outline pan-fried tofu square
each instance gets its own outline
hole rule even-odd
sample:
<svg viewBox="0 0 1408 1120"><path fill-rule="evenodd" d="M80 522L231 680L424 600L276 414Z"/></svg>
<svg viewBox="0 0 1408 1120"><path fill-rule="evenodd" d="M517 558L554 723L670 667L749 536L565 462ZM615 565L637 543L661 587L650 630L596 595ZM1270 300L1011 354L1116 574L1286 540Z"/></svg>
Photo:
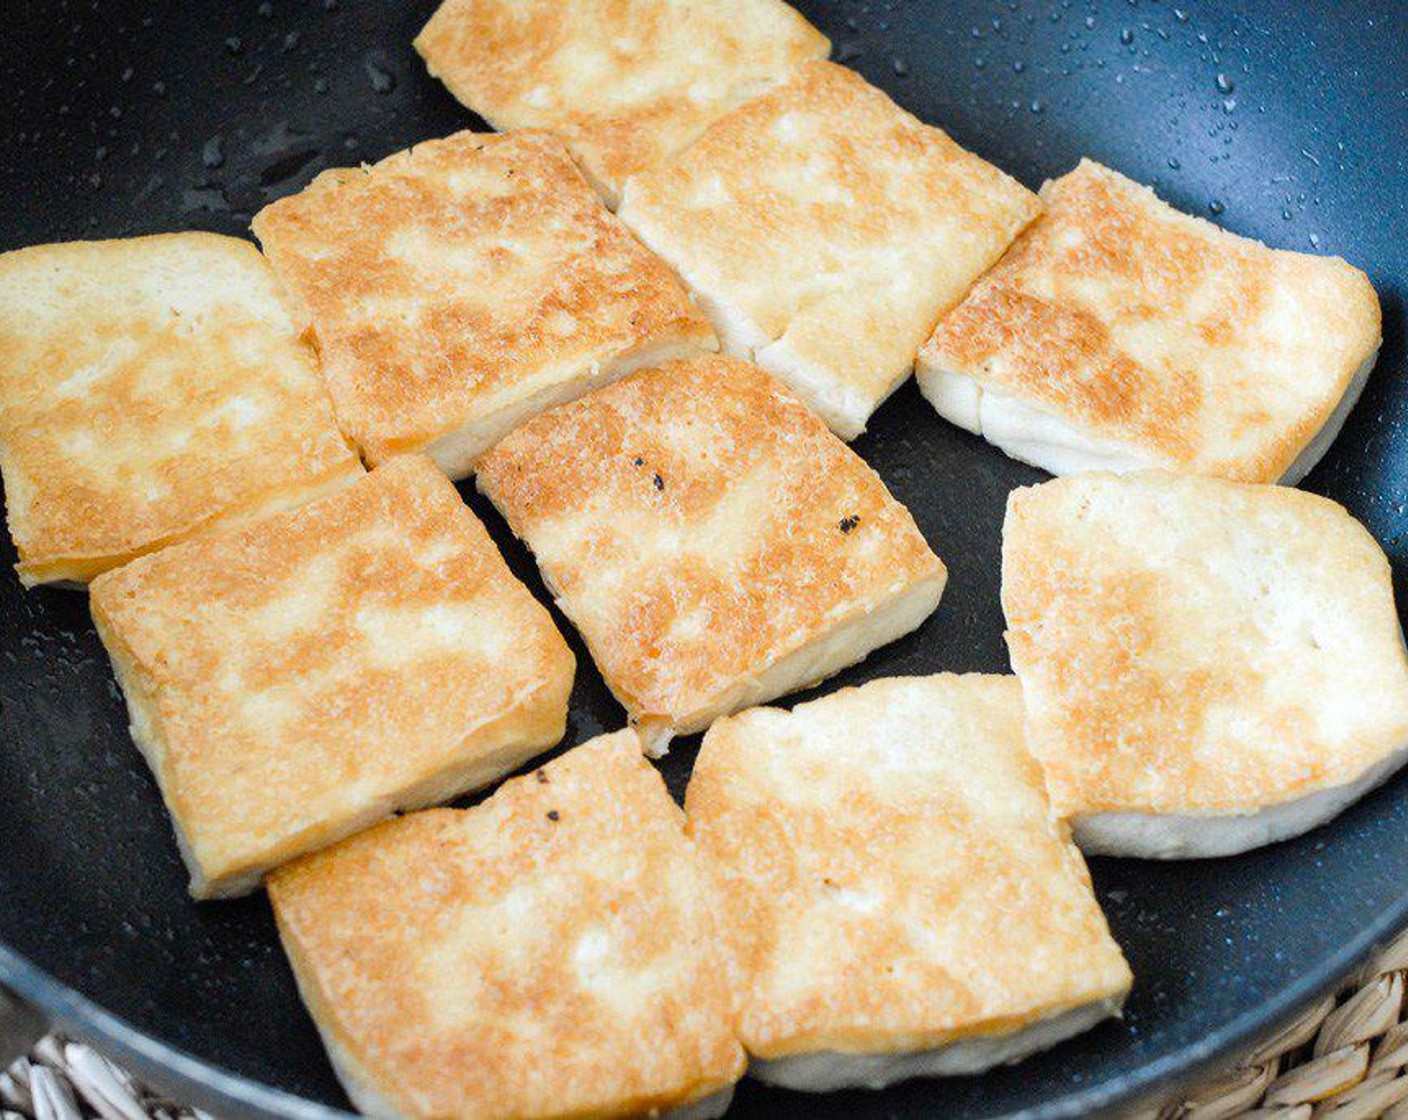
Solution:
<svg viewBox="0 0 1408 1120"><path fill-rule="evenodd" d="M559 140L545 133L482 135L466 132L418 145L369 167L322 172L306 190L272 204L255 216L254 229L282 281L299 322L316 340L339 420L374 464L398 453L423 450L455 479L470 474L475 457L526 417L650 363L716 345L711 329L678 279L611 215L582 177Z"/></svg>
<svg viewBox="0 0 1408 1120"><path fill-rule="evenodd" d="M1377 356L1381 330L1379 301L1365 275L1341 260L1273 249L1172 209L1147 189L1089 160L1041 189L1045 209L1001 261L938 326L920 352L917 373L921 390L942 415L1025 462L1062 474L1094 469L1162 468L1252 482L1298 482L1327 450L1359 395Z"/></svg>
<svg viewBox="0 0 1408 1120"><path fill-rule="evenodd" d="M1018 183L912 116L849 70L823 61L804 64L788 82L721 119L676 159L629 182L619 215L684 277L708 311L726 351L752 359L782 379L844 439L860 434L874 409L909 375L918 349L942 313L950 309L1038 211L1037 198Z"/></svg>
<svg viewBox="0 0 1408 1120"><path fill-rule="evenodd" d="M1076 840L1088 852L1167 858L1226 855L1298 834L1332 817L1402 765L1408 750L1408 668L1387 559L1366 530L1335 502L1293 489L1147 471L1123 475L1090 473L1016 491L1010 496L1004 530L1002 592L1012 663L1024 686L1032 748L1043 763L1056 808L1074 822Z"/></svg>
<svg viewBox="0 0 1408 1120"><path fill-rule="evenodd" d="M689 1105L693 1116L720 1114L745 1063L733 1029L733 1003L710 884L683 830L682 816L629 730L593 739L529 775L507 783L488 801L470 810L431 810L397 820L277 871L269 887L281 934L304 998L351 1099L364 1114L381 1118L524 1118L645 1115Z"/></svg>
<svg viewBox="0 0 1408 1120"><path fill-rule="evenodd" d="M827 57L830 42L788 5L777 0L713 0L706 4L665 0L445 0L414 43L432 73L463 103L498 129L540 127L560 134L613 208L627 177L659 164L692 142L713 120L776 83L804 60Z"/></svg>
<svg viewBox="0 0 1408 1120"><path fill-rule="evenodd" d="M775 380L741 359L710 356L648 370L537 418L497 446L481 463L477 482L532 550L560 606L581 632L602 675L654 752L663 752L671 736L704 729L715 717L814 683L919 626L938 604L947 574L905 508L893 499L877 475Z"/></svg>
<svg viewBox="0 0 1408 1120"><path fill-rule="evenodd" d="M100 576L92 585L92 612L127 700L133 738L157 775L198 897L231 896L254 889L268 868L343 838L401 809L422 807L488 784L561 739L575 661L546 611L511 574L482 526L428 458L399 457L331 496L225 534L177 545Z"/></svg>
<svg viewBox="0 0 1408 1120"><path fill-rule="evenodd" d="M17 548L21 583L85 584L97 574L167 544L307 500L348 483L363 469L339 432L311 350L300 341L278 296L275 279L252 244L201 232L46 245L0 254L0 451L10 532Z"/></svg>
<svg viewBox="0 0 1408 1120"><path fill-rule="evenodd" d="M1106 925L1082 858L1049 806L1039 766L1025 749L1021 687L1013 677L947 675L883 679L784 711L760 707L719 721L708 731L687 791L688 831L718 876L722 918L739 975L739 1030L758 1077L790 1088L820 1091L856 1084L876 1088L907 1077L972 1073L1027 1056L1118 1012L1132 975Z"/></svg>

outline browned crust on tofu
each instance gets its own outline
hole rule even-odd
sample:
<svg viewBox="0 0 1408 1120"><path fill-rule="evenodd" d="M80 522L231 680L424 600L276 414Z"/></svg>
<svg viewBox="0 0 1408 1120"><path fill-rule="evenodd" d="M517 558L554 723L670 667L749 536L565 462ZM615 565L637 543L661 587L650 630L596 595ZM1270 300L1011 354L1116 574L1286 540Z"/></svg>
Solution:
<svg viewBox="0 0 1408 1120"><path fill-rule="evenodd" d="M684 277L713 316L725 348L774 372L846 438L855 438L871 412L909 374L917 351L941 314L952 308L1040 210L1036 195L932 126L923 123L852 71L828 62L809 62L784 83L718 121L695 144L669 163L631 181L620 211L622 218Z"/></svg>
<svg viewBox="0 0 1408 1120"><path fill-rule="evenodd" d="M311 350L300 341L278 298L274 278L252 244L202 232L41 246L0 254L0 446L9 526L20 556L19 575L26 585L60 581L81 582L155 548L323 494L361 475L361 465L339 432Z"/></svg>
<svg viewBox="0 0 1408 1120"><path fill-rule="evenodd" d="M537 131L500 136L463 132L395 154L370 167L324 171L303 191L275 202L255 216L254 229L319 351L339 419L372 462L415 449L567 384L587 384L600 368L660 342L713 346L713 333L674 274L639 243L601 204L557 138Z"/></svg>
<svg viewBox="0 0 1408 1120"><path fill-rule="evenodd" d="M830 42L789 6L776 0L718 0L706 5L669 3L664 0L446 0L414 42L432 74L442 80L456 98L499 129L544 128L559 133L613 204L627 177L661 163L693 141L711 121L785 76L797 63L829 54Z"/></svg>
<svg viewBox="0 0 1408 1120"><path fill-rule="evenodd" d="M1361 366L1377 348L1381 332L1379 301L1365 275L1342 260L1276 250L1184 214L1159 201L1151 191L1087 159L1074 172L1046 184L1041 193L1045 209L1002 259L940 323L920 354L920 366L964 374L989 389L1051 412L1094 437L1120 442L1147 455L1150 463L1251 482L1276 482L1329 419Z"/></svg>
<svg viewBox="0 0 1408 1120"><path fill-rule="evenodd" d="M943 581L946 570L925 542L908 511L891 497L879 477L772 378L742 360L708 355L647 370L537 418L500 443L479 464L478 483L531 548L565 612L581 630L609 686L637 720L675 722L697 711L814 638L883 604L902 589L922 581Z"/></svg>
<svg viewBox="0 0 1408 1120"><path fill-rule="evenodd" d="M421 806L485 784L562 737L574 660L546 611L511 574L482 526L427 458L401 456L331 497L222 535L176 545L97 578L92 587L92 612L127 696L137 739L157 775L201 896L252 889L261 871L340 838L401 808Z"/></svg>
<svg viewBox="0 0 1408 1120"><path fill-rule="evenodd" d="M729 1086L743 1073L744 1057L732 1029L732 997L709 892L675 806L630 732L594 738L529 776L508 782L487 802L468 811L433 810L404 818L280 870L269 882L275 913L305 999L356 1098L384 1100L397 1116L463 1118L634 1115L691 1102Z"/></svg>
<svg viewBox="0 0 1408 1120"><path fill-rule="evenodd" d="M1002 595L1013 667L1023 681L1032 749L1042 761L1056 807L1062 812L1247 813L1354 780L1408 742L1408 670L1386 557L1364 528L1333 501L1297 490L1151 472L1119 476L1092 472L1013 492L1004 526Z"/></svg>
<svg viewBox="0 0 1408 1120"><path fill-rule="evenodd" d="M750 1052L767 1060L825 1050L854 1054L928 1050L957 1041L1016 1032L1040 1020L1088 1004L1120 1000L1131 984L1130 972L1097 904L1083 860L1049 808L1040 768L1024 747L1021 688L1015 677L942 675L883 679L784 711L760 707L716 722L707 734L686 794L688 829L718 876L725 921L739 970L740 1034Z"/></svg>

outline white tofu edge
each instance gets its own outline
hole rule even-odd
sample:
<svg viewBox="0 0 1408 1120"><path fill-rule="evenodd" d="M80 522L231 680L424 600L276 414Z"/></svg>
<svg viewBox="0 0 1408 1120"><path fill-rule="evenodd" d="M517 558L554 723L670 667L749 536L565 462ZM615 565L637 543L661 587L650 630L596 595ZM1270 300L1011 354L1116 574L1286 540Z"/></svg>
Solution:
<svg viewBox="0 0 1408 1120"><path fill-rule="evenodd" d="M1279 804L1240 814L1164 814L1120 811L1079 814L1072 819L1073 839L1085 854L1166 860L1219 857L1237 854L1302 834L1328 821L1388 779L1408 761L1408 744L1403 745L1352 781L1317 791Z"/></svg>
<svg viewBox="0 0 1408 1120"><path fill-rule="evenodd" d="M811 686L866 657L870 652L917 629L938 606L945 583L945 577L923 579L897 590L892 597L868 611L843 622L796 649L756 675L741 679L707 707L671 723L647 717L636 723L646 755L652 758L663 758L673 737L703 730L720 717Z"/></svg>
<svg viewBox="0 0 1408 1120"><path fill-rule="evenodd" d="M669 242L668 231L654 230L648 215L643 218L634 204L632 181L628 181L618 215L644 244L673 267L692 292L718 336L722 352L754 362L784 383L843 440L853 440L863 432L870 414L910 375L912 365L894 374L885 393L873 401L838 380L835 373L818 363L799 355L786 335L776 336L760 327L748 314L699 279L698 275L683 267Z"/></svg>
<svg viewBox="0 0 1408 1120"><path fill-rule="evenodd" d="M412 1114L402 1113L392 1101L374 1086L374 1081L341 1043L324 1026L321 1016L312 1015L335 1075L358 1113L373 1120L411 1120ZM305 1003L312 1012L313 1005L304 986L303 968L294 968L296 982Z"/></svg>
<svg viewBox="0 0 1408 1120"><path fill-rule="evenodd" d="M701 353L701 348L693 342L671 339L658 342L618 356L608 362L594 363L574 377L558 380L539 391L471 421L433 440L423 449L452 480L465 479L473 473L475 460L514 429L541 412L571 401L623 378L639 370Z"/></svg>
<svg viewBox="0 0 1408 1120"><path fill-rule="evenodd" d="M1325 423L1287 469L1280 481L1284 485L1293 486L1298 484L1322 458L1338 436L1353 408L1359 399L1377 360L1381 344L1380 340L1355 372L1344 394Z"/></svg>
<svg viewBox="0 0 1408 1120"><path fill-rule="evenodd" d="M715 1120L726 1113L732 1102L736 1086L729 1084L723 1088L695 1101L666 1110L659 1114L669 1120Z"/></svg>
<svg viewBox="0 0 1408 1120"><path fill-rule="evenodd" d="M969 375L935 367L920 360L916 373L921 392L943 418L983 438L1015 459L1060 476L1099 469L1118 473L1169 465L1162 460L1120 441L1092 437L1058 416L1011 396L984 389ZM1295 485L1313 468L1334 441L1363 390L1377 358L1377 345L1356 371L1331 415L1278 481L1285 485Z"/></svg>
<svg viewBox="0 0 1408 1120"><path fill-rule="evenodd" d="M873 400L851 386L839 381L831 370L797 352L791 339L785 335L746 356L793 389L808 407L819 415L833 432L843 440L852 441L864 432L870 415L899 387L912 371L912 364L891 375L882 394Z"/></svg>
<svg viewBox="0 0 1408 1120"><path fill-rule="evenodd" d="M1007 1034L965 1038L928 1050L905 1053L846 1053L826 1050L774 1059L752 1059L748 1073L761 1081L794 1090L824 1092L850 1087L877 1089L911 1078L972 1075L1000 1065L1012 1064L1085 1031L1111 1015L1118 1015L1124 998L1123 994L1062 1011Z"/></svg>

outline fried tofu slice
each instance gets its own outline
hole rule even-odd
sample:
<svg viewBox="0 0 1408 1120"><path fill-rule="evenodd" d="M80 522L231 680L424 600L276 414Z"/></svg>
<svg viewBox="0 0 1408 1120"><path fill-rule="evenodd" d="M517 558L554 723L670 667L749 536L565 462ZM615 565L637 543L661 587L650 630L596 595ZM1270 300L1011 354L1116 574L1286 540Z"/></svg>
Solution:
<svg viewBox="0 0 1408 1120"><path fill-rule="evenodd" d="M642 1115L690 1105L693 1117L721 1114L746 1063L733 1029L732 993L716 922L712 887L683 831L682 816L629 730L592 739L535 772L507 783L485 803L468 810L431 810L403 818L276 871L268 884L279 928L303 996L348 1094L363 1114L386 1118L524 1118Z"/></svg>
<svg viewBox="0 0 1408 1120"><path fill-rule="evenodd" d="M878 476L782 386L758 368L738 359L712 355L648 370L537 418L505 440L481 460L477 483L531 548L559 605L581 632L603 677L655 753L663 753L671 736L704 729L715 717L814 683L919 626L937 606L947 575L906 509L893 499Z"/></svg>
<svg viewBox="0 0 1408 1120"><path fill-rule="evenodd" d="M302 502L343 485L362 474L361 464L338 430L312 351L300 341L279 299L274 278L254 246L238 239L204 233L180 233L119 240L41 245L0 255L0 452L9 527L18 551L21 583L83 585L99 573L167 544Z"/></svg>
<svg viewBox="0 0 1408 1120"><path fill-rule="evenodd" d="M780 81L803 61L827 57L831 43L781 0L715 0L707 4L666 0L445 0L414 42L432 75L442 80L455 97L498 129L543 128L561 135L610 206L616 207L622 185L630 176L660 164L695 140L714 119Z"/></svg>
<svg viewBox="0 0 1408 1120"><path fill-rule="evenodd" d="M92 613L127 701L133 738L158 778L198 898L227 897L253 890L270 867L330 844L401 809L422 807L486 785L561 739L575 661L547 612L511 574L486 532L442 474L423 456L399 457L331 496L226 534L176 545L99 577L92 585Z"/></svg>
<svg viewBox="0 0 1408 1120"><path fill-rule="evenodd" d="M921 390L942 416L992 442L1013 457L1062 475L1083 470L1161 468L1260 483L1297 483L1327 451L1356 400L1375 362L1382 330L1378 300L1365 274L1339 259L1275 250L1173 209L1147 189L1090 160L1042 188L1043 214L936 329L921 351L916 371Z"/></svg>
<svg viewBox="0 0 1408 1120"><path fill-rule="evenodd" d="M1228 855L1302 833L1332 817L1394 772L1408 756L1408 668L1387 559L1366 530L1335 502L1293 489L1147 471L1128 474L1090 473L1013 492L1004 525L1002 594L1012 664L1024 687L1032 748L1045 767L1055 807L1073 820L1076 840L1087 852L1162 858Z"/></svg>
<svg viewBox="0 0 1408 1120"><path fill-rule="evenodd" d="M1038 211L1036 195L896 105L884 94L844 67L814 61L801 67L789 81L717 122L677 158L629 183L619 215L684 277L707 310L727 352L752 359L784 381L844 439L857 437L875 408L909 375L918 349L941 314L950 309Z"/></svg>
<svg viewBox="0 0 1408 1120"><path fill-rule="evenodd" d="M453 479L470 474L474 458L523 419L642 366L716 345L711 329L677 278L608 212L580 174L560 141L544 133L482 135L466 132L418 145L369 167L322 172L305 191L275 202L256 215L253 227L294 305L297 321L315 337L339 420L372 464L411 450L427 452Z"/></svg>
<svg viewBox="0 0 1408 1120"><path fill-rule="evenodd" d="M761 707L718 721L708 731L687 791L688 830L718 877L723 922L740 977L739 1035L753 1057L753 1075L788 1088L819 1091L857 1085L875 1088L913 1076L973 1073L1032 1054L1119 1011L1132 977L1099 909L1083 860L1047 801L1041 770L1024 745L1021 687L1013 676L944 675L882 679L784 711Z"/></svg>

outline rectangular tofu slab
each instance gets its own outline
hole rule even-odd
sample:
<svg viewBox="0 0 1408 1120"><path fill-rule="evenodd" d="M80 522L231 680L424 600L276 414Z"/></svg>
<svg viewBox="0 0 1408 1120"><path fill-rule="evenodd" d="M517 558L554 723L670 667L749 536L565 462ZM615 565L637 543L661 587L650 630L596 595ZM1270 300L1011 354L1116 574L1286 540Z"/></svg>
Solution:
<svg viewBox="0 0 1408 1120"><path fill-rule="evenodd" d="M712 0L708 4L663 0L445 0L414 42L430 71L463 103L498 129L541 128L560 134L613 209L626 178L659 164L691 143L713 120L782 79L804 60L827 57L830 42L781 0Z"/></svg>
<svg viewBox="0 0 1408 1120"><path fill-rule="evenodd" d="M982 436L1019 460L1062 474L1093 469L1127 470L1158 467L1252 482L1298 482L1328 449L1363 387L1376 358L1381 331L1379 302L1366 276L1341 260L1273 249L1172 209L1147 189L1088 159L1072 172L1043 186L1044 213L956 309L944 317L921 351L916 371L921 389L942 416Z"/></svg>
<svg viewBox="0 0 1408 1120"><path fill-rule="evenodd" d="M709 885L683 832L682 816L630 731L594 738L468 810L432 810L402 818L282 869L271 877L269 890L281 934L304 998L349 1095L364 1115L383 1118L525 1118L645 1115L686 1107L695 1117L720 1114L745 1063L732 1027L732 998Z"/></svg>
<svg viewBox="0 0 1408 1120"><path fill-rule="evenodd" d="M859 435L874 409L909 375L918 349L941 314L949 310L1040 209L1036 197L1005 174L906 112L852 71L826 62L810 62L783 84L716 122L697 142L666 165L636 177L627 187L619 215L684 277L706 308L727 352L752 359L784 381L844 439Z"/></svg>
<svg viewBox="0 0 1408 1120"><path fill-rule="evenodd" d="M1022 690L1015 677L945 675L883 679L784 711L759 707L715 723L706 736L685 798L689 832L719 877L722 921L740 972L740 1037L753 1056L753 1075L794 1089L825 1090L854 1085L877 1087L912 1076L972 1073L1028 1055L1119 1011L1132 976L1097 904L1084 863L1047 801L1040 768L1024 747Z"/></svg>
<svg viewBox="0 0 1408 1120"><path fill-rule="evenodd" d="M561 739L575 662L547 612L511 574L482 526L428 458L407 456L393 460L335 495L222 535L176 545L102 576L92 584L92 612L127 700L133 738L151 765L171 813L196 898L229 896L255 889L266 870L293 857L326 846L399 810L432 804L490 783Z"/></svg>
<svg viewBox="0 0 1408 1120"><path fill-rule="evenodd" d="M183 233L118 240L44 245L0 254L0 456L10 531L19 553L19 577L26 586L47 583L82 584L142 553L329 492L363 474L361 464L338 430L311 348L302 343L279 299L274 277L254 246L238 239L204 233Z"/></svg>
<svg viewBox="0 0 1408 1120"><path fill-rule="evenodd" d="M1408 669L1387 559L1372 537L1335 502L1296 490L1148 471L1121 476L1093 472L1013 492L1004 526L1002 595L1013 667L1023 683L1032 748L1044 765L1054 802L1074 822L1077 840L1087 851L1166 858L1228 854L1300 833L1332 816L1403 763L1408 745Z"/></svg>
<svg viewBox="0 0 1408 1120"><path fill-rule="evenodd" d="M477 482L532 550L561 607L582 633L601 673L655 753L673 736L703 729L718 716L818 681L919 626L938 604L947 574L905 508L893 499L877 475L774 379L740 359L711 356L653 368L534 419L481 460Z"/></svg>
<svg viewBox="0 0 1408 1120"><path fill-rule="evenodd" d="M254 229L295 307L296 319L316 340L339 420L372 464L404 451L425 451L454 479L471 473L474 458L523 419L647 364L715 345L712 331L678 279L605 209L558 140L544 133L481 135L467 132L423 143L368 167L322 172L305 191L275 202L255 216Z"/></svg>

